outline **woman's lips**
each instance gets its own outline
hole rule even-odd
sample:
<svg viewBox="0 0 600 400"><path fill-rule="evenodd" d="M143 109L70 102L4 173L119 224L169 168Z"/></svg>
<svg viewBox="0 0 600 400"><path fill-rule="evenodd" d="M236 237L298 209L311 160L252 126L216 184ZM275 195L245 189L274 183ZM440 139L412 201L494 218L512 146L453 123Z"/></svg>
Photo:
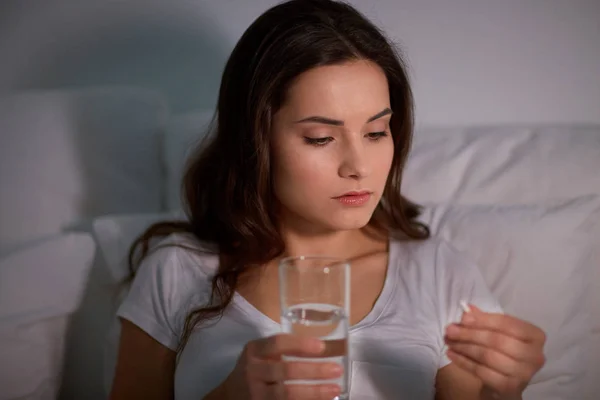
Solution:
<svg viewBox="0 0 600 400"><path fill-rule="evenodd" d="M337 200L342 204L346 206L361 206L367 203L370 199L372 193L367 191L361 191L357 192L349 192L341 196L333 198Z"/></svg>

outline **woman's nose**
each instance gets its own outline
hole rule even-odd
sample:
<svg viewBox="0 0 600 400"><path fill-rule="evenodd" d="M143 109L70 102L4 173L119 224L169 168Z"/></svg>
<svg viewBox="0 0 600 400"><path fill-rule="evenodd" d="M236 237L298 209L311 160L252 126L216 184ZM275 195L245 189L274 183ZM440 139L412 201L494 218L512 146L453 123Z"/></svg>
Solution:
<svg viewBox="0 0 600 400"><path fill-rule="evenodd" d="M369 175L370 171L366 150L362 144L354 144L347 146L343 149L342 148L341 163L339 169L339 175L344 178L361 179Z"/></svg>

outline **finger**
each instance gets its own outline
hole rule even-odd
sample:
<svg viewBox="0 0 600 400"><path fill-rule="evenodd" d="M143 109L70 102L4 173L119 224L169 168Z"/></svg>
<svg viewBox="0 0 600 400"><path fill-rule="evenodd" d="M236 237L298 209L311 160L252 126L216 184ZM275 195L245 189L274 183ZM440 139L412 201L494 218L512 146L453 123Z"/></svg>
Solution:
<svg viewBox="0 0 600 400"><path fill-rule="evenodd" d="M526 342L540 343L543 345L545 341L545 335L543 331L536 326L530 323L506 314L490 313L484 312L474 305L469 305L472 312L464 315L462 323L467 326L496 331L506 334Z"/></svg>
<svg viewBox="0 0 600 400"><path fill-rule="evenodd" d="M451 350L450 349L447 353L448 358L457 366L466 371L479 378L485 386L487 386L501 393L508 394L516 394L520 393L522 386L521 381L513 377L507 376L484 365L482 365L466 357Z"/></svg>
<svg viewBox="0 0 600 400"><path fill-rule="evenodd" d="M315 362L306 362L298 361L286 362L270 360L259 360L253 363L249 371L249 375L252 380L258 380L264 383L271 383L282 382L287 380L310 379L332 379L340 377L343 373L343 369L340 365L335 363Z"/></svg>
<svg viewBox="0 0 600 400"><path fill-rule="evenodd" d="M459 343L449 343L449 348L454 352L504 375L517 377L524 380L529 380L533 374L533 367L527 364L521 363L514 359L492 349L477 345L458 342Z"/></svg>
<svg viewBox="0 0 600 400"><path fill-rule="evenodd" d="M318 356L325 348L323 341L316 338L306 337L302 337L286 334L281 334L253 341L248 344L248 351L251 356L266 359L279 359L281 355L302 356L308 357L313 356Z"/></svg>
<svg viewBox="0 0 600 400"><path fill-rule="evenodd" d="M480 345L502 353L516 360L528 362L537 363L543 355L536 346L532 348L531 344L495 331L483 329L475 329L475 328L452 324L446 328L446 335L448 339L454 342L460 342Z"/></svg>
<svg viewBox="0 0 600 400"><path fill-rule="evenodd" d="M284 399L289 400L311 399L318 400L330 400L338 396L341 392L339 385L330 383L314 385L288 384L278 383L267 388L267 399L278 400Z"/></svg>

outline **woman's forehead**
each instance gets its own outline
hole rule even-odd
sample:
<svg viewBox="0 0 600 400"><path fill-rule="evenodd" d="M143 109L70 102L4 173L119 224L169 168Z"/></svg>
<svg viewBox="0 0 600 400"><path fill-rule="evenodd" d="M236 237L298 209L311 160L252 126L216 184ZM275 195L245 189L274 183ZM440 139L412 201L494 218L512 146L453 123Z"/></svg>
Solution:
<svg viewBox="0 0 600 400"><path fill-rule="evenodd" d="M319 115L341 120L345 120L351 115L358 117L364 117L365 120L389 107L389 91L386 76L379 66L367 61L356 61L342 64L316 67L298 76L289 88L284 106L288 118L302 119L314 115Z"/></svg>

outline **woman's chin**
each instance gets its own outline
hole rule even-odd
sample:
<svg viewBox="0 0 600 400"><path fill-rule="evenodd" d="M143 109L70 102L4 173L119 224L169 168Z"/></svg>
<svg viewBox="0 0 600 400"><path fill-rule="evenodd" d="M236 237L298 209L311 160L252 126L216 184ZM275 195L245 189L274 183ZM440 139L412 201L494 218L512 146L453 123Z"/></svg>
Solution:
<svg viewBox="0 0 600 400"><path fill-rule="evenodd" d="M373 213L364 213L364 215L341 215L328 218L327 225L331 227L333 231L334 230L348 230L361 229L365 227L369 222Z"/></svg>

